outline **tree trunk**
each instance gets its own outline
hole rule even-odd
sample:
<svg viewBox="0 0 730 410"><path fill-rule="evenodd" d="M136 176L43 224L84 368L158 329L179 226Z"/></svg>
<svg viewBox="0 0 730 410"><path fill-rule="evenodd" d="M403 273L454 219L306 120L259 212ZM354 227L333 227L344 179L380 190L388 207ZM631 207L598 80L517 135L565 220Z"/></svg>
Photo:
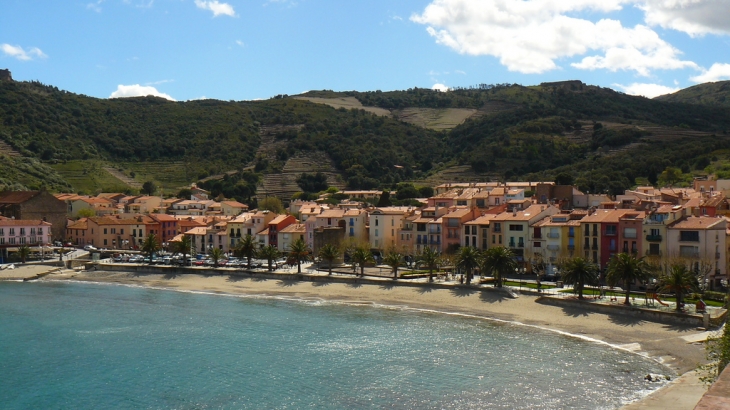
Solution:
<svg viewBox="0 0 730 410"><path fill-rule="evenodd" d="M681 292L677 292L676 297L676 311L679 312L681 311L682 297L683 296Z"/></svg>
<svg viewBox="0 0 730 410"><path fill-rule="evenodd" d="M630 305L629 296L630 298L630 284L628 280L627 280L625 284L626 286L626 292L624 305Z"/></svg>
<svg viewBox="0 0 730 410"><path fill-rule="evenodd" d="M298 258L297 262L298 268L298 274L301 274L301 262Z"/></svg>
<svg viewBox="0 0 730 410"><path fill-rule="evenodd" d="M332 275L332 263L330 260L328 263L328 275Z"/></svg>
<svg viewBox="0 0 730 410"><path fill-rule="evenodd" d="M579 282L580 283L576 283L576 289L578 292L578 299L580 300L584 299L583 296L583 284Z"/></svg>
<svg viewBox="0 0 730 410"><path fill-rule="evenodd" d="M433 271L431 270L429 270L429 282L433 282Z"/></svg>
<svg viewBox="0 0 730 410"><path fill-rule="evenodd" d="M397 267L393 269L393 280L397 280Z"/></svg>
<svg viewBox="0 0 730 410"><path fill-rule="evenodd" d="M467 270L466 275L466 283L468 286L471 282L471 271L469 270Z"/></svg>

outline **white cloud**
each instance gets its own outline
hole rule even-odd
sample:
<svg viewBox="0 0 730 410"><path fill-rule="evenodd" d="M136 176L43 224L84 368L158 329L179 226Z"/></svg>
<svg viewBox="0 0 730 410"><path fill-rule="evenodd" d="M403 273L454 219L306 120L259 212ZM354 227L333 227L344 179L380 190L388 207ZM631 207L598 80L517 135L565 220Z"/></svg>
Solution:
<svg viewBox="0 0 730 410"><path fill-rule="evenodd" d="M449 91L449 87L443 84L439 83L435 84L434 84L431 89L434 90L440 91L441 92L445 92Z"/></svg>
<svg viewBox="0 0 730 410"><path fill-rule="evenodd" d="M730 80L730 64L718 63L714 63L710 69L697 76L691 77L690 80L697 83L713 82L725 80Z"/></svg>
<svg viewBox="0 0 730 410"><path fill-rule="evenodd" d="M684 32L694 37L710 33L719 34L730 34L730 1L726 0L641 0L635 1L637 7L644 11L646 23Z"/></svg>
<svg viewBox="0 0 730 410"><path fill-rule="evenodd" d="M155 87L149 86L142 86L138 84L133 85L118 85L117 90L112 93L109 98L123 98L127 97L150 96L154 96L164 98L173 101L177 101L169 95L164 93L159 92Z"/></svg>
<svg viewBox="0 0 730 410"><path fill-rule="evenodd" d="M235 42L238 46L243 47L245 47L245 43L244 42L240 40L236 40Z"/></svg>
<svg viewBox="0 0 730 410"><path fill-rule="evenodd" d="M455 73L463 75L466 75L466 72L462 70L455 70Z"/></svg>
<svg viewBox="0 0 730 410"><path fill-rule="evenodd" d="M653 98L657 96L673 93L680 90L679 89L658 84L644 83L633 83L633 84L626 86L619 84L613 84L613 86L618 88L627 94L632 95L643 96L649 98Z"/></svg>
<svg viewBox="0 0 730 410"><path fill-rule="evenodd" d="M42 52L39 48L35 47L31 48L26 51L22 47L18 46L13 46L9 44L0 44L0 50L6 55L17 59L23 61L29 61L38 58L47 58L47 55Z"/></svg>
<svg viewBox="0 0 730 410"><path fill-rule="evenodd" d="M167 83L171 83L175 81L174 79L164 79L166 80L161 80L153 82L149 82L144 85L158 85Z"/></svg>
<svg viewBox="0 0 730 410"><path fill-rule="evenodd" d="M541 73L559 68L556 60L594 53L599 54L586 57L573 67L584 69L630 70L645 76L656 69L698 68L693 62L679 60L680 52L647 26L624 27L620 21L609 19L602 19L596 22L569 16L568 13L591 12L595 15L620 10L623 4L635 2L635 0L433 0L422 13L411 16L411 20L427 26L427 31L438 43L451 48L462 54L495 56L511 71L526 73ZM698 0L671 0L676 1L702 1Z"/></svg>
<svg viewBox="0 0 730 410"><path fill-rule="evenodd" d="M195 4L198 8L211 11L213 12L213 16L216 17L221 15L225 15L233 17L237 17L234 8L230 4L226 3L221 3L216 0L208 1L198 0L194 0Z"/></svg>
<svg viewBox="0 0 730 410"><path fill-rule="evenodd" d="M90 3L87 4L87 9L90 9L98 13L99 13L102 11L101 4L106 0L98 0L98 1Z"/></svg>

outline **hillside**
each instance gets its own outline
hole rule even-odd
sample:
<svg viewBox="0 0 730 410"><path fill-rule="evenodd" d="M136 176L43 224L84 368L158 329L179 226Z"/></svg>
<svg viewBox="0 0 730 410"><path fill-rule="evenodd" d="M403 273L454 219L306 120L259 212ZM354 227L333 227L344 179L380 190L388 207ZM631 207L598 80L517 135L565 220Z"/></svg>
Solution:
<svg viewBox="0 0 730 410"><path fill-rule="evenodd" d="M655 97L655 100L666 102L695 104L711 106L721 106L730 107L730 81L720 81L718 82L701 84L686 88L671 94Z"/></svg>
<svg viewBox="0 0 730 410"><path fill-rule="evenodd" d="M324 172L330 185L358 189L394 186L403 180L426 184L453 179L552 179L559 173L568 173L590 191L618 191L635 184L637 180L655 180L667 166L680 167L685 174L699 173L712 162L726 159L729 151L730 108L651 100L573 81L525 87L518 85L483 85L443 92L424 89L384 92L351 92L314 91L298 96L278 96L267 101L231 102L212 100L173 102L152 97L99 99L67 92L35 82L0 81L0 185L34 187L44 184L57 191L135 190L143 181L154 180L167 194L201 178L218 191L251 203L256 196L277 195L287 199L298 190L296 177L303 172Z"/></svg>

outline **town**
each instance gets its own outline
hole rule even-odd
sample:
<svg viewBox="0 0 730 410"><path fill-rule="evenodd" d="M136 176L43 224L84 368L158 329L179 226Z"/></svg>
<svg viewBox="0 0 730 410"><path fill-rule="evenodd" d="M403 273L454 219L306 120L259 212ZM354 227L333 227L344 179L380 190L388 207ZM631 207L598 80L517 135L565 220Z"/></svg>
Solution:
<svg viewBox="0 0 730 410"><path fill-rule="evenodd" d="M346 198L335 205L326 200L332 193L322 193L318 201L292 200L285 211L262 209L250 210L247 205L231 200L211 200L208 192L193 185L188 199L142 195L132 196L119 193L102 193L96 196L50 193L43 191L7 192L0 194L0 246L5 259L22 245L32 247L58 245L115 251L140 250L148 237L153 234L163 251L175 251L183 237L189 237L190 254L207 255L215 248L228 256L249 235L258 248L273 247L285 255L295 241L302 240L313 255L329 244L341 249L339 261L347 247L363 247L372 253L374 263L381 263L388 253L399 253L405 266L426 249L451 256L462 246L485 250L496 247L507 247L514 256L518 273L555 277L561 260L579 256L595 264L604 271L614 255L622 253L664 261L684 260L694 264L703 289L720 289L727 286L729 230L728 225L730 180L696 179L692 188L659 188L640 186L616 196L583 193L573 186L544 182L518 182L452 183L435 186L431 197L418 199L422 206L372 206L373 200L385 195L382 191L341 191L338 196Z"/></svg>

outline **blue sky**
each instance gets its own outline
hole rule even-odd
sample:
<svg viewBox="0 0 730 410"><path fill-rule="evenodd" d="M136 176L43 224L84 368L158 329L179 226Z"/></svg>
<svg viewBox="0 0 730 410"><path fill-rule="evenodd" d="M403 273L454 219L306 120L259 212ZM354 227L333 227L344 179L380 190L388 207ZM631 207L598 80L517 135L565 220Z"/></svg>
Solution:
<svg viewBox="0 0 730 410"><path fill-rule="evenodd" d="M481 83L516 83L528 85L571 78L633 94L654 96L703 82L730 80L730 0L404 0L400 1L262 0L4 0L0 17L0 68L9 68L16 80L37 80L69 91L101 98L156 94L177 100L208 98L227 100L265 99L278 94L296 94L313 89L356 90L360 91L465 86Z"/></svg>

